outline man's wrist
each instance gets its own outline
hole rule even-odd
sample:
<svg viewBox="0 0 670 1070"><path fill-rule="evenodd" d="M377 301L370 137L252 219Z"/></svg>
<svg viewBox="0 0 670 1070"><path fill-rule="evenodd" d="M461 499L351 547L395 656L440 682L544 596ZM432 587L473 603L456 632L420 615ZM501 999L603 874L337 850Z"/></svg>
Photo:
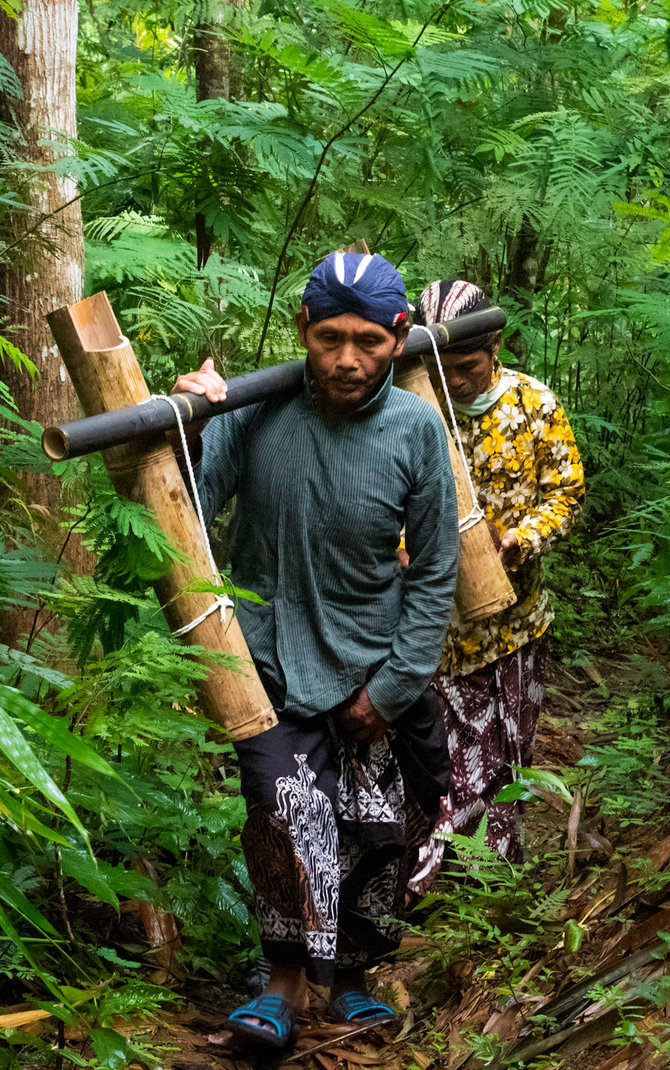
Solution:
<svg viewBox="0 0 670 1070"><path fill-rule="evenodd" d="M186 436L186 442L190 460L194 469L198 468L201 462L203 449L200 431L193 432L189 435L185 428ZM181 438L178 431L171 431L166 433L166 437L173 450L177 462L182 473L186 479L187 469L184 451Z"/></svg>
<svg viewBox="0 0 670 1070"><path fill-rule="evenodd" d="M390 724L399 716L401 711L396 711L395 704L390 696L386 696L383 680L378 680L378 673L367 684L368 697L375 710L378 714L385 722Z"/></svg>

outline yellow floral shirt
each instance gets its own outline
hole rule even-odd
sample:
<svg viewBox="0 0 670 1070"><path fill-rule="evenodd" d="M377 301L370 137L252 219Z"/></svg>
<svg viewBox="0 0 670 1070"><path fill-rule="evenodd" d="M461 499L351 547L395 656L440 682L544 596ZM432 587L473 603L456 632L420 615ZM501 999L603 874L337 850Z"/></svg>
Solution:
<svg viewBox="0 0 670 1070"><path fill-rule="evenodd" d="M584 475L575 440L563 408L548 387L528 375L505 369L504 374L511 385L486 413L473 417L460 413L456 415L464 449L483 511L500 536L510 529L516 533L521 553L521 565L509 575L518 598L516 604L501 613L467 624L460 621L454 608L439 668L454 677L467 674L510 653L543 634L553 619L540 559L554 540L566 534L577 516L584 491ZM494 379L500 378L499 364ZM439 391L441 405L445 396Z"/></svg>

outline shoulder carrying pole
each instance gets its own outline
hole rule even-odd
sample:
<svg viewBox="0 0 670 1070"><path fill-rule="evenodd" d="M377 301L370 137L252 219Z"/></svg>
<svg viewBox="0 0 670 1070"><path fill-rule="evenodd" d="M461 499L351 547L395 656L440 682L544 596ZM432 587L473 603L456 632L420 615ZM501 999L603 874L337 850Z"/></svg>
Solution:
<svg viewBox="0 0 670 1070"><path fill-rule="evenodd" d="M95 406L86 408L87 418L57 426L47 426L42 437L43 452L52 460L60 461L133 441L147 443L161 435L163 431L178 426L174 410L160 399L150 399L145 387L141 399L144 403L122 404L122 394L117 394L114 408ZM296 393L303 386L305 361L293 361L261 369L232 378L227 381L228 392L225 401L212 403L205 396L186 392L173 395L184 424L205 420L217 415L255 403ZM452 346L463 340L504 326L505 314L500 308L493 308L469 314L445 324L438 324L425 328L435 339L438 349ZM401 359L433 352L431 342L423 330L409 337ZM122 338L115 319L115 329Z"/></svg>
<svg viewBox="0 0 670 1070"><path fill-rule="evenodd" d="M182 594L190 581L209 576L211 571L203 535L171 448L155 432L152 442L118 445L103 452L103 458L115 488L121 494L150 508L173 544L189 555L186 564L176 566L154 585L169 626L174 631L197 619L212 606L213 594ZM104 292L49 314L48 321L87 417L142 402L150 396L131 346L122 333ZM236 740L262 733L277 723L276 716L255 669L239 625L228 608L226 622L222 623L219 612L210 614L188 633L188 641L211 650L241 658L240 673L215 665L198 687L199 700L205 715L229 730Z"/></svg>

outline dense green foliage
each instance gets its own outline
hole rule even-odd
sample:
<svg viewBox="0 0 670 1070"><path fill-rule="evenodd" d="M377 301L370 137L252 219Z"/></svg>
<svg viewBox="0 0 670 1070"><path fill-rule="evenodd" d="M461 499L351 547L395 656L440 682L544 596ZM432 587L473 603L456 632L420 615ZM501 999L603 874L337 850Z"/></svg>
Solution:
<svg viewBox="0 0 670 1070"><path fill-rule="evenodd" d="M465 277L482 285L509 312L505 359L549 383L566 404L585 459L589 491L582 532L552 558L552 583L562 593L556 631L560 652L577 663L647 636L666 651L670 593L669 295L670 193L666 186L670 109L667 4L575 0L456 0L450 3L263 0L228 9L222 33L229 45L231 99L198 99L193 46L204 4L92 0L82 7L78 66L80 139L66 146L57 169L76 178L85 216L87 293L105 289L155 391L211 354L228 374L299 355L291 322L310 266L331 249L361 238L400 267L414 297L434 278ZM131 1047L111 1057L113 1015L155 1009L161 991L128 978L148 956L136 915L120 906L143 900L177 915L184 947L179 968L219 977L243 966L253 947L248 881L238 845L243 813L227 743L213 742L190 704L198 671L168 634L149 584L170 562L172 550L141 508L118 501L99 462L53 466L64 487L63 543L76 528L99 557L94 577L72 576L49 551L37 515L26 503L23 473L48 469L37 444L39 428L25 423L4 388L0 394L0 474L5 490L0 518L0 606L25 605L35 616L21 647L0 649L0 1000L10 1004L25 996L91 1031L98 1065L124 1065ZM668 787L656 766L660 734L653 713L630 733L632 746L594 750L604 813L652 820L646 803ZM0 213L19 212L28 176L11 123L0 124ZM0 90L10 101L22 88L0 56ZM0 359L35 368L12 344L2 339ZM211 254L199 269L195 243ZM2 254L11 264L20 244Z"/></svg>

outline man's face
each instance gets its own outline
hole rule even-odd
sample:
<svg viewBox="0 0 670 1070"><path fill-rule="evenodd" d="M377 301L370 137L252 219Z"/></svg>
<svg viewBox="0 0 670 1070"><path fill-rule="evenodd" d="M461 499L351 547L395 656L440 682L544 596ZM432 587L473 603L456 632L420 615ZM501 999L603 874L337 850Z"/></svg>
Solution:
<svg viewBox="0 0 670 1070"><path fill-rule="evenodd" d="M370 397L385 376L393 359L402 351L409 328L399 331L398 337L391 331L354 313L346 313L312 324L308 323L303 313L298 313L296 319L301 345L307 349L311 368L320 399L332 411L345 414L356 409Z"/></svg>
<svg viewBox="0 0 670 1070"><path fill-rule="evenodd" d="M481 349L468 354L450 353L441 353L441 361L451 399L461 404L469 404L480 394L485 392L490 385L493 366L493 356L485 350Z"/></svg>

